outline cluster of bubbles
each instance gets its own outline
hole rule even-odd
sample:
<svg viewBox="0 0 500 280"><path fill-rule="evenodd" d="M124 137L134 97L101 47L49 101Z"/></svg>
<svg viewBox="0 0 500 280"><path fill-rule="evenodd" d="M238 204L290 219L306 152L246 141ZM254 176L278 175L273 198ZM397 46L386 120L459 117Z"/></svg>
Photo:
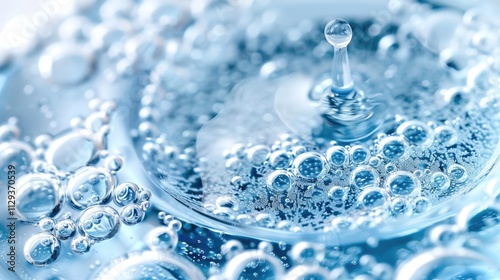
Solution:
<svg viewBox="0 0 500 280"><path fill-rule="evenodd" d="M475 65L494 60L495 55L489 52L479 56L467 56L466 67L461 70L465 79L458 79L451 63L443 63L443 53L450 52L449 48L434 50L421 41L422 28L404 20L406 13L417 6L395 8L391 3L392 19L384 23L388 30L372 33L371 29L357 30L354 22L353 53L370 62L360 62L354 59L352 64L368 67L371 71L358 73L371 78L361 82L360 86L369 87L371 92L382 92L391 109L378 134L369 139L348 144L297 132L281 136L280 140L274 142L272 135L251 143L244 142L227 147L221 157L202 158L200 168L204 193L198 199L206 211L221 219L243 224L294 231L352 230L358 228L373 227L383 222L392 221L388 217L412 216L426 212L433 207L471 191L491 168L491 160L496 157L498 138L496 130L500 124L496 115L498 93L493 84L485 85L481 79L495 80L477 76ZM476 30L467 23L476 10L465 12L459 29ZM238 118L228 114L211 121L222 127ZM301 39L304 47L316 50L320 44L305 35ZM235 135L238 130L247 131L248 138L258 138L259 131L245 130L246 123L242 122L235 129ZM446 17L422 4L418 9L419 13ZM203 144L215 149L224 141L217 139L203 139ZM367 39L373 46L364 43L362 52L355 48L360 43ZM321 63L305 55L310 62L321 69ZM301 55L302 72L309 71ZM439 32L438 24L426 28ZM470 45L470 52L478 52L477 46ZM460 33L451 40L464 40ZM416 66L426 71L408 71ZM369 25L380 29L380 21ZM249 112L247 118L252 118L252 110L233 113ZM238 104L242 106L260 106L256 104ZM496 72L490 69L488 75L494 76ZM281 50L278 55L286 55L286 51ZM231 100L225 105L230 108ZM222 159L224 163L213 162ZM226 138L231 139L231 131Z"/></svg>
<svg viewBox="0 0 500 280"><path fill-rule="evenodd" d="M2 126L5 141L1 145L6 146L5 163L17 166L19 177L16 183L16 201L15 214L21 221L38 224L41 232L30 237L24 245L24 256L31 265L39 267L44 266L56 260L61 250L61 242L71 239L71 250L76 253L86 253L94 243L110 239L118 233L121 224L134 225L142 221L150 205L151 192L140 188L134 183L117 183L116 174L122 167L124 162L122 157L107 150L106 140L109 132L109 122L116 105L112 102L105 102L95 99L88 104L92 112L86 119L78 118L71 120L71 129L56 136L42 135L35 138L33 144L16 140L19 135L17 127L10 123ZM60 214L65 207L81 213L73 220L71 212ZM105 206L112 200L116 207Z"/></svg>

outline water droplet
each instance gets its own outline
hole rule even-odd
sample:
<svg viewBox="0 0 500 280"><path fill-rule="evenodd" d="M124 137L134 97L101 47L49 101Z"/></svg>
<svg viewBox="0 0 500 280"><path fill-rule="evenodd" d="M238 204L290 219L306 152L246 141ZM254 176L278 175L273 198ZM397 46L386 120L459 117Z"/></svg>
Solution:
<svg viewBox="0 0 500 280"><path fill-rule="evenodd" d="M347 47L350 42L352 38L352 30L348 22L342 19L335 19L327 24L324 31L325 37L330 44L336 48L343 48Z"/></svg>
<svg viewBox="0 0 500 280"><path fill-rule="evenodd" d="M276 169L285 169L289 167L291 160L290 154L288 152L284 151L277 151L272 153L269 160L271 167L275 168Z"/></svg>
<svg viewBox="0 0 500 280"><path fill-rule="evenodd" d="M258 145L251 148L247 151L247 156L249 161L255 166L259 166L263 164L268 158L269 157L270 149L266 146L262 145Z"/></svg>

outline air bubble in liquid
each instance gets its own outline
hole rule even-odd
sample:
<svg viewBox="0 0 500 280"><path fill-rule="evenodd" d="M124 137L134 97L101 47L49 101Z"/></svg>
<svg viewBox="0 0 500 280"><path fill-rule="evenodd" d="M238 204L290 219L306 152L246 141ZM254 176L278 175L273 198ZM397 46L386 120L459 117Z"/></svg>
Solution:
<svg viewBox="0 0 500 280"><path fill-rule="evenodd" d="M299 177L308 180L316 180L324 178L329 170L329 166L327 163L325 158L319 154L314 152L308 152L298 156L294 161L293 166L294 174Z"/></svg>
<svg viewBox="0 0 500 280"><path fill-rule="evenodd" d="M346 165L348 162L349 157L346 149L340 146L332 146L334 147L330 147L327 151L327 157L326 157L329 163L334 167L340 167Z"/></svg>
<svg viewBox="0 0 500 280"><path fill-rule="evenodd" d="M466 181L468 177L468 173L466 168L461 165L457 164L453 164L448 167L447 171L449 178L453 181L451 182L462 183Z"/></svg>
<svg viewBox="0 0 500 280"><path fill-rule="evenodd" d="M93 206L86 209L81 215L78 220L78 228L81 233L90 239L99 242L111 238L119 231L121 223L120 222L120 216L117 211L112 208L108 206Z"/></svg>
<svg viewBox="0 0 500 280"><path fill-rule="evenodd" d="M42 232L32 236L26 242L24 246L24 256L27 261L32 265L36 267L42 267L47 265L51 263L56 260L59 255L60 251L60 243L58 239L49 233Z"/></svg>
<svg viewBox="0 0 500 280"><path fill-rule="evenodd" d="M36 221L45 217L54 217L59 212L63 205L64 197L64 193L58 179L48 174L27 174L18 179L17 186L16 214L21 220L28 221Z"/></svg>
<svg viewBox="0 0 500 280"><path fill-rule="evenodd" d="M403 171L399 171L391 174L388 178L386 183L387 187L393 195L397 197L402 196L419 195L421 186L419 181L414 175L409 172Z"/></svg>
<svg viewBox="0 0 500 280"><path fill-rule="evenodd" d="M391 137L386 137L380 141L380 149L383 157L389 160L395 160L407 158L409 146L407 141L398 136L389 136Z"/></svg>
<svg viewBox="0 0 500 280"><path fill-rule="evenodd" d="M409 143L416 146L424 148L428 147L432 144L433 140L433 133L426 124L420 121L413 120L405 122L398 127L397 132L400 135L404 136Z"/></svg>
<svg viewBox="0 0 500 280"><path fill-rule="evenodd" d="M278 191L285 191L289 189L293 186L294 182L294 175L287 171L281 170L276 170L278 171L273 171L268 177L266 181L268 188Z"/></svg>
<svg viewBox="0 0 500 280"><path fill-rule="evenodd" d="M351 178L351 184L357 188L360 189L367 187L378 187L379 183L379 176L377 171L373 168L369 166L360 166L355 169L352 173Z"/></svg>
<svg viewBox="0 0 500 280"><path fill-rule="evenodd" d="M111 194L116 183L115 179L109 171L103 168L95 167L85 167L76 171L76 172L69 180L67 186L67 191L71 204L78 209L83 209L89 206L101 204L107 201L111 196Z"/></svg>

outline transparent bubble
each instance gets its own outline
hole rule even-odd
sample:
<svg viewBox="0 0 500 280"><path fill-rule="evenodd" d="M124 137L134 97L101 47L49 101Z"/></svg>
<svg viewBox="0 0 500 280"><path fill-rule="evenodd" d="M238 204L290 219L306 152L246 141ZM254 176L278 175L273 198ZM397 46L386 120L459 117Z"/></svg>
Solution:
<svg viewBox="0 0 500 280"><path fill-rule="evenodd" d="M78 254L82 254L87 252L90 250L91 244L90 240L86 237L82 236L79 235L74 238L71 243L71 247L72 251Z"/></svg>
<svg viewBox="0 0 500 280"><path fill-rule="evenodd" d="M42 232L32 236L26 242L24 246L24 256L27 261L32 265L38 267L42 267L47 265L51 263L57 259L59 255L60 251L60 243L58 239L49 233Z"/></svg>
<svg viewBox="0 0 500 280"><path fill-rule="evenodd" d="M237 240L230 240L228 241L222 245L221 249L221 253L226 256L227 259L230 259L241 253L244 249L243 245Z"/></svg>
<svg viewBox="0 0 500 280"><path fill-rule="evenodd" d="M462 183L466 181L468 178L468 173L466 168L461 165L457 164L453 164L449 166L447 170L448 175L451 180L458 183Z"/></svg>
<svg viewBox="0 0 500 280"><path fill-rule="evenodd" d="M346 200L347 198L348 192L348 188L346 188L338 186L333 186L328 192L328 196L332 199L337 202L342 202Z"/></svg>
<svg viewBox="0 0 500 280"><path fill-rule="evenodd" d="M80 83L88 77L93 70L94 58L93 52L88 51L92 48L85 48L85 46L64 42L56 43L48 47L41 56L39 62L39 70L42 77L61 85L72 85Z"/></svg>
<svg viewBox="0 0 500 280"><path fill-rule="evenodd" d="M484 237L489 238L497 236L500 231L500 207L493 203L489 203L483 204L475 203L468 206L461 211L457 217L457 224L461 229L480 237Z"/></svg>
<svg viewBox="0 0 500 280"><path fill-rule="evenodd" d="M127 182L126 183L122 183L117 186L114 190L113 193L113 199L116 204L122 206L137 202L138 198L139 188L136 184Z"/></svg>
<svg viewBox="0 0 500 280"><path fill-rule="evenodd" d="M435 130L436 140L440 143L447 147L451 146L457 143L458 137L456 130L451 127L447 126L438 126Z"/></svg>
<svg viewBox="0 0 500 280"><path fill-rule="evenodd" d="M315 180L324 178L329 170L329 166L326 161L324 157L317 153L312 152L308 152L298 156L293 162L293 166L294 174L299 177L308 180Z"/></svg>
<svg viewBox="0 0 500 280"><path fill-rule="evenodd" d="M390 208L391 208L391 213L396 216L403 215L408 215L412 213L412 206L409 202L409 201L403 198L396 198L392 200Z"/></svg>
<svg viewBox="0 0 500 280"><path fill-rule="evenodd" d="M288 190L293 186L294 182L294 176L290 172L282 170L276 170L278 171L273 171L268 177L266 181L268 188L278 191L284 191Z"/></svg>
<svg viewBox="0 0 500 280"><path fill-rule="evenodd" d="M386 184L391 193L395 196L402 196L419 195L421 187L419 181L412 173L404 171L399 171L390 175L387 180Z"/></svg>
<svg viewBox="0 0 500 280"><path fill-rule="evenodd" d="M426 197L421 196L416 198L412 201L413 208L413 212L417 214L423 213L424 212L431 208L431 203L429 199Z"/></svg>
<svg viewBox="0 0 500 280"><path fill-rule="evenodd" d="M71 204L78 209L83 209L89 206L94 205L101 204L107 201L111 196L111 194L116 183L115 179L107 169L96 167L85 167L78 170L69 180L67 186L67 191Z"/></svg>
<svg viewBox="0 0 500 280"><path fill-rule="evenodd" d="M412 145L418 146L423 148L428 147L432 144L433 140L433 133L425 123L415 120L405 122L398 127L397 133L405 137L406 140Z"/></svg>
<svg viewBox="0 0 500 280"><path fill-rule="evenodd" d="M169 251L175 249L177 245L178 239L177 233L172 229L168 227L157 227L148 233L145 240L146 244L151 250Z"/></svg>
<svg viewBox="0 0 500 280"><path fill-rule="evenodd" d="M291 162L291 157L289 153L285 151L277 151L272 153L269 160L271 167L275 168L276 169L285 169L289 167Z"/></svg>
<svg viewBox="0 0 500 280"><path fill-rule="evenodd" d="M29 174L21 177L17 183L16 206L16 216L25 221L36 221L45 217L54 217L59 212L63 205L64 197L64 193L58 179L53 176L46 174Z"/></svg>
<svg viewBox="0 0 500 280"><path fill-rule="evenodd" d="M71 237L73 237L76 231L76 226L74 221L70 219L65 219L67 220L62 220L58 222L55 226L55 234L57 238L61 240L65 240Z"/></svg>
<svg viewBox="0 0 500 280"><path fill-rule="evenodd" d="M380 149L382 154L385 159L392 160L403 159L407 157L409 148L408 142L400 137L396 136L391 136L389 137L385 137L380 143Z"/></svg>
<svg viewBox="0 0 500 280"><path fill-rule="evenodd" d="M102 149L103 147L95 144L91 135L83 131L75 131L57 137L49 146L45 154L45 158L49 164L56 166L60 171L71 172L79 168L87 165L95 156L98 150Z"/></svg>
<svg viewBox="0 0 500 280"><path fill-rule="evenodd" d="M329 163L334 167L340 167L346 165L348 162L349 157L346 149L340 146L335 146L331 147L327 150L326 157Z"/></svg>
<svg viewBox="0 0 500 280"><path fill-rule="evenodd" d="M385 190L378 188L371 187L365 189L360 193L358 197L358 201L364 208L373 209L383 208L387 207L388 202L389 200L389 196L386 192Z"/></svg>
<svg viewBox="0 0 500 280"><path fill-rule="evenodd" d="M441 172L437 172L433 174L432 175L430 181L430 186L434 189L439 191L443 191L449 188L451 183L450 178L445 174Z"/></svg>
<svg viewBox="0 0 500 280"><path fill-rule="evenodd" d="M351 177L351 184L357 188L360 189L371 186L372 187L378 187L379 183L379 176L377 171L373 168L369 166L360 166L353 171Z"/></svg>
<svg viewBox="0 0 500 280"><path fill-rule="evenodd" d="M289 253L290 257L292 258L294 262L302 264L307 263L315 263L323 261L325 254L325 249L323 245L306 242L300 242L293 246Z"/></svg>
<svg viewBox="0 0 500 280"><path fill-rule="evenodd" d="M120 215L122 222L126 225L133 225L137 224L143 220L145 215L145 213L141 207L137 205L132 204L128 204L121 210Z"/></svg>
<svg viewBox="0 0 500 280"><path fill-rule="evenodd" d="M258 145L248 149L247 154L248 159L254 166L258 166L263 164L268 158L270 153L270 149L266 146L262 145Z"/></svg>
<svg viewBox="0 0 500 280"><path fill-rule="evenodd" d="M362 146L353 146L350 151L351 160L353 164L363 164L367 162L369 158L370 153L368 149Z"/></svg>
<svg viewBox="0 0 500 280"><path fill-rule="evenodd" d="M108 206L93 206L86 209L81 215L78 221L78 227L80 232L90 239L100 242L101 241L112 238L119 230L121 225L120 220L120 216L117 211L112 208Z"/></svg>
<svg viewBox="0 0 500 280"><path fill-rule="evenodd" d="M336 48L342 48L346 47L350 42L352 38L352 31L351 27L348 22L342 19L335 19L327 24L325 28L324 33L325 37L330 44Z"/></svg>

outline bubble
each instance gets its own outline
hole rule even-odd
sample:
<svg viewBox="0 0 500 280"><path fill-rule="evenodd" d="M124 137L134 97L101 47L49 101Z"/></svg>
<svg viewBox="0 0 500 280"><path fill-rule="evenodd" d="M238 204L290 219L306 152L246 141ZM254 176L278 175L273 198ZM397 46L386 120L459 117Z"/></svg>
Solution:
<svg viewBox="0 0 500 280"><path fill-rule="evenodd" d="M262 145L258 145L248 149L247 154L248 159L251 163L251 164L255 166L259 166L263 164L268 158L269 157L270 149L266 146Z"/></svg>
<svg viewBox="0 0 500 280"><path fill-rule="evenodd" d="M42 54L39 61L39 70L42 77L60 85L72 85L80 83L88 77L93 70L94 56L85 46L67 42L60 42L49 46Z"/></svg>
<svg viewBox="0 0 500 280"><path fill-rule="evenodd" d="M231 259L235 257L237 255L244 251L244 248L242 244L237 240L230 240L228 241L222 245L221 249L221 253L225 256L226 256L226 259Z"/></svg>
<svg viewBox="0 0 500 280"><path fill-rule="evenodd" d="M60 243L58 239L49 233L42 232L34 235L27 240L24 246L24 256L28 263L36 267L42 267L47 265L51 263L57 259L60 253Z"/></svg>
<svg viewBox="0 0 500 280"><path fill-rule="evenodd" d="M122 222L126 225L133 225L137 224L143 220L145 215L144 211L143 210L140 206L132 204L129 204L122 208L120 215Z"/></svg>
<svg viewBox="0 0 500 280"><path fill-rule="evenodd" d="M277 151L272 153L269 160L271 167L275 168L276 169L284 169L288 168L291 162L291 157L289 153L285 151Z"/></svg>
<svg viewBox="0 0 500 280"><path fill-rule="evenodd" d="M466 169L462 166L458 164L453 164L448 167L447 172L451 180L458 183L462 183L466 181L468 177L468 173Z"/></svg>
<svg viewBox="0 0 500 280"><path fill-rule="evenodd" d="M275 223L275 219L270 215L266 213L260 213L262 214L258 214L255 219L258 225L264 227L271 228L273 227Z"/></svg>
<svg viewBox="0 0 500 280"><path fill-rule="evenodd" d="M371 186L372 187L378 187L379 185L379 176L376 170L373 168L369 166L360 166L355 169L352 173L351 178L351 184L357 188L360 189Z"/></svg>
<svg viewBox="0 0 500 280"><path fill-rule="evenodd" d="M412 201L413 208L413 212L417 214L423 213L424 212L431 208L431 203L429 199L426 197L421 196L416 198Z"/></svg>
<svg viewBox="0 0 500 280"><path fill-rule="evenodd" d="M91 245L90 241L87 237L81 236L79 235L74 238L71 243L71 247L72 251L78 254L82 254L88 252L90 249Z"/></svg>
<svg viewBox="0 0 500 280"><path fill-rule="evenodd" d="M216 206L219 207L233 209L231 210L237 211L239 208L239 203L237 199L233 197L229 196L221 196L216 199Z"/></svg>
<svg viewBox="0 0 500 280"><path fill-rule="evenodd" d="M391 174L388 178L386 183L387 187L393 195L397 197L402 196L419 195L421 187L419 181L412 173L405 171L399 171Z"/></svg>
<svg viewBox="0 0 500 280"><path fill-rule="evenodd" d="M451 184L450 178L445 174L441 172L437 172L433 174L432 175L430 181L430 186L434 189L439 191L443 191L448 189L450 186L450 182Z"/></svg>
<svg viewBox="0 0 500 280"><path fill-rule="evenodd" d="M53 230L55 225L54 220L49 218L45 218L41 220L40 219L39 226L42 231L47 231L49 232Z"/></svg>
<svg viewBox="0 0 500 280"><path fill-rule="evenodd" d="M123 165L123 157L113 155L106 158L106 162L105 165L107 169L111 172L115 172L121 169Z"/></svg>
<svg viewBox="0 0 500 280"><path fill-rule="evenodd" d="M139 188L136 184L127 182L126 183L122 183L120 184L114 189L113 194L113 199L116 204L120 206L124 206L133 203L137 202L138 198Z"/></svg>
<svg viewBox="0 0 500 280"><path fill-rule="evenodd" d="M350 217L344 216L340 216L333 219L332 218L331 224L332 228L336 230L352 230L356 228L356 226L354 220Z"/></svg>
<svg viewBox="0 0 500 280"><path fill-rule="evenodd" d="M78 221L78 225L79 231L87 237L98 242L111 238L119 231L121 223L120 222L120 215L112 208L108 206L93 206L86 209L81 215Z"/></svg>
<svg viewBox="0 0 500 280"><path fill-rule="evenodd" d="M409 144L402 138L398 136L391 136L383 139L380 143L381 150L383 157L389 160L394 160L403 159L407 157L409 148Z"/></svg>
<svg viewBox="0 0 500 280"><path fill-rule="evenodd" d="M31 146L23 142L17 141L11 141L9 142L0 142L0 167L2 171L7 170L9 164L15 165L19 169L27 167L32 163L36 156Z"/></svg>
<svg viewBox="0 0 500 280"><path fill-rule="evenodd" d="M412 145L418 146L424 148L428 147L432 144L433 140L433 135L431 131L425 123L415 120L405 122L398 127L397 133L405 137L406 140Z"/></svg>
<svg viewBox="0 0 500 280"><path fill-rule="evenodd" d="M103 22L98 25L92 30L90 42L94 48L98 49L102 49L106 50L113 44L121 41L131 34L133 30L133 26L128 20L120 19L115 19Z"/></svg>
<svg viewBox="0 0 500 280"><path fill-rule="evenodd" d="M457 225L463 230L473 234L477 237L488 238L492 237L496 237L500 231L500 208L493 203L479 204L481 203L476 203L469 205L462 210L457 217Z"/></svg>
<svg viewBox="0 0 500 280"><path fill-rule="evenodd" d="M397 270L394 279L398 280L417 279L495 279L499 274L499 268L489 258L469 249L461 248L449 248L440 246L416 254L401 264Z"/></svg>
<svg viewBox="0 0 500 280"><path fill-rule="evenodd" d="M294 176L290 172L282 170L279 170L272 172L268 177L266 181L268 188L278 191L286 191L290 189L293 185L295 180L294 181Z"/></svg>
<svg viewBox="0 0 500 280"><path fill-rule="evenodd" d="M314 152L308 152L298 156L293 163L293 171L295 175L303 179L310 180L316 180L324 178L329 170L329 166L327 163L325 158L319 154Z"/></svg>
<svg viewBox="0 0 500 280"><path fill-rule="evenodd" d="M368 161L370 153L369 150L362 146L353 146L350 151L351 157L353 164L364 164Z"/></svg>
<svg viewBox="0 0 500 280"><path fill-rule="evenodd" d="M325 37L330 44L336 48L342 48L346 47L350 42L352 38L352 31L351 27L348 22L342 19L335 19L327 24L325 28L324 33Z"/></svg>
<svg viewBox="0 0 500 280"><path fill-rule="evenodd" d="M58 239L62 240L66 240L69 238L74 236L76 231L76 226L73 220L69 219L64 220L60 221L55 225L55 234Z"/></svg>
<svg viewBox="0 0 500 280"><path fill-rule="evenodd" d="M358 197L358 202L365 208L372 209L377 209L386 207L389 200L389 196L385 191L385 190L378 188L370 187L365 189L360 193Z"/></svg>
<svg viewBox="0 0 500 280"><path fill-rule="evenodd" d="M87 165L96 155L97 151L105 148L101 145L96 145L93 140L92 135L83 131L74 131L62 135L56 138L49 146L45 154L45 158L48 163L58 168L59 170L67 172L72 172L79 168Z"/></svg>
<svg viewBox="0 0 500 280"><path fill-rule="evenodd" d="M146 245L152 250L163 251L170 251L175 249L177 245L178 240L178 236L176 232L172 229L168 227L157 227L148 233L145 240Z"/></svg>
<svg viewBox="0 0 500 280"><path fill-rule="evenodd" d="M67 191L71 204L78 209L83 209L89 206L94 205L101 204L107 201L110 197L116 182L115 179L108 170L98 167L85 167L76 171L73 177L70 178L67 185Z"/></svg>
<svg viewBox="0 0 500 280"><path fill-rule="evenodd" d="M412 205L406 199L402 198L396 198L392 200L390 208L391 209L391 213L395 216L406 215L408 215L412 213Z"/></svg>
<svg viewBox="0 0 500 280"><path fill-rule="evenodd" d="M325 256L325 249L323 245L306 242L301 242L294 245L290 251L289 254L293 261L300 264L309 263L317 263L323 261Z"/></svg>
<svg viewBox="0 0 500 280"><path fill-rule="evenodd" d="M333 200L337 202L342 202L346 200L347 198L348 192L348 188L346 188L338 186L333 186L328 192L328 196Z"/></svg>
<svg viewBox="0 0 500 280"><path fill-rule="evenodd" d="M346 149L340 146L333 146L328 149L326 155L327 161L334 167L340 167L346 165L347 165L349 157L348 158L348 153Z"/></svg>
<svg viewBox="0 0 500 280"><path fill-rule="evenodd" d="M24 221L36 221L46 217L53 217L58 214L63 205L64 199L64 193L60 184L60 181L54 176L46 174L28 174L20 177L17 183L16 206L16 216Z"/></svg>
<svg viewBox="0 0 500 280"><path fill-rule="evenodd" d="M233 158L235 157L228 159L226 162L226 170L233 173L237 173L240 169L242 165L240 160L237 158Z"/></svg>
<svg viewBox="0 0 500 280"><path fill-rule="evenodd" d="M456 130L451 127L447 126L438 126L435 130L435 137L438 142L447 147L454 145L457 143L458 137Z"/></svg>

